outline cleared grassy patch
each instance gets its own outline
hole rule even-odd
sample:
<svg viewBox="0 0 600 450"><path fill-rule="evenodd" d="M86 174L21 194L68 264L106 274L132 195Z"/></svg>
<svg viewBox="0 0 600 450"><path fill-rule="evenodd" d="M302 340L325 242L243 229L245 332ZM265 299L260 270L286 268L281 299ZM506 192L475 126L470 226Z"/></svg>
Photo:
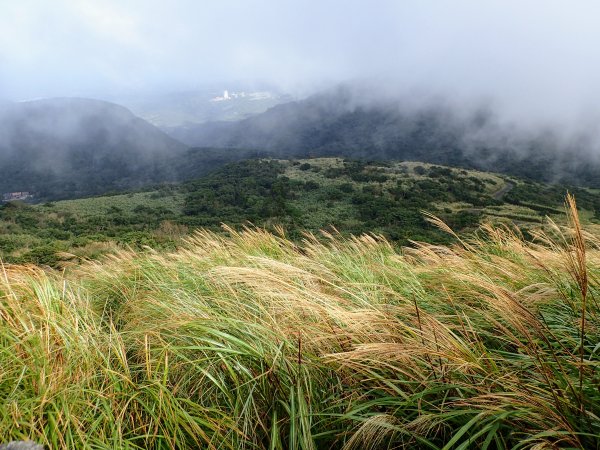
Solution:
<svg viewBox="0 0 600 450"><path fill-rule="evenodd" d="M135 209L141 206L156 208L166 208L180 214L182 208L184 196L181 192L174 191L167 193L162 193L159 191L152 191L148 192L141 192L108 196L94 197L82 199L58 201L46 206L46 210L58 215L73 214L83 218L96 217L105 215L116 208L120 209L122 214L129 215L136 215Z"/></svg>

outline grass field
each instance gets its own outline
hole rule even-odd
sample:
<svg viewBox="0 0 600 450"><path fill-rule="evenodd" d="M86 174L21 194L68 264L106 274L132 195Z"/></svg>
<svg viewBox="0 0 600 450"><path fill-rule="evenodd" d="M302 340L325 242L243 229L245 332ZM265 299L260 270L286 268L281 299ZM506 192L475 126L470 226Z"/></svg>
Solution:
<svg viewBox="0 0 600 450"><path fill-rule="evenodd" d="M125 215L135 215L135 209L141 206L156 208L164 208L172 211L177 214L180 214L183 206L183 194L179 192L171 192L167 195L160 195L158 191L149 191L107 196L95 197L72 200L66 200L55 202L45 207L58 214L75 214L81 217L94 217L106 215L111 209L116 208L120 209Z"/></svg>
<svg viewBox="0 0 600 450"><path fill-rule="evenodd" d="M227 235L198 231L176 253L124 252L59 273L33 266L3 266L0 281L0 434L4 440L29 438L55 448L135 449L190 448L237 449L505 449L600 448L599 344L600 236L582 229L571 206L569 228L550 225L548 233L538 233L534 242L524 242L516 229L489 226L450 247L426 244L401 250L374 234L350 239L339 235L311 236L298 243L260 229L229 230Z"/></svg>

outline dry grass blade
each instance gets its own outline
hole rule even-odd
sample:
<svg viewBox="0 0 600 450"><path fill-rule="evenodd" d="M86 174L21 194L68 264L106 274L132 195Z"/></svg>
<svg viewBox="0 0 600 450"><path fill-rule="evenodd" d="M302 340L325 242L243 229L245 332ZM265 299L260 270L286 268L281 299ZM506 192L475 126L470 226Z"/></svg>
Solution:
<svg viewBox="0 0 600 450"><path fill-rule="evenodd" d="M568 257L569 269L579 288L581 299L580 338L579 347L580 357L579 378L580 406L582 414L585 408L584 404L583 381L584 374L585 334L587 308L588 278L586 252L586 245L581 226L574 196L568 193L566 198L567 216L572 232L571 246L568 252Z"/></svg>

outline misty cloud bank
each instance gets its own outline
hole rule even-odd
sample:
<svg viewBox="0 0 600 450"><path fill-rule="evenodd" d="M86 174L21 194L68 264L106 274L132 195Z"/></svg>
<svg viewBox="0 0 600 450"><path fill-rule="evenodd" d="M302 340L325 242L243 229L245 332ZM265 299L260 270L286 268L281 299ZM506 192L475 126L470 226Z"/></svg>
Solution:
<svg viewBox="0 0 600 450"><path fill-rule="evenodd" d="M301 96L345 80L378 79L389 93L407 95L417 91L445 98L462 105L488 101L501 119L523 124L545 124L575 127L582 121L596 123L596 106L600 101L600 61L596 46L600 39L599 17L600 4L592 1L569 2L550 0L523 1L467 1L440 2L431 0L366 2L357 0L322 1L226 0L215 2L139 0L124 2L114 0L81 2L73 0L46 2L24 0L0 3L0 97L12 99L53 96L93 96L98 98L134 90L172 90L235 80L261 80Z"/></svg>
<svg viewBox="0 0 600 450"><path fill-rule="evenodd" d="M302 158L318 156L339 156L349 158L385 160L411 160L500 172L543 181L598 186L598 174L600 170L600 141L592 128L567 134L563 128L547 127L534 127L504 120L488 103L465 105L443 98L411 95L405 102L397 97L387 97L368 85L359 83L342 86L319 93L304 100L279 105L264 113L238 122L215 122L175 128L167 130L174 137L191 146L230 149L252 149L282 158Z"/></svg>

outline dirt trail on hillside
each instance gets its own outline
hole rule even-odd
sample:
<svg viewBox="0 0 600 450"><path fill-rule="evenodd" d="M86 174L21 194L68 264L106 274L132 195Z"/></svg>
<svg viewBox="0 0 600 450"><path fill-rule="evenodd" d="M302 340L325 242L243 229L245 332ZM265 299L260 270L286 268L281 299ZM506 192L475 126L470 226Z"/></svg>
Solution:
<svg viewBox="0 0 600 450"><path fill-rule="evenodd" d="M496 200L502 200L505 194L506 194L515 187L515 184L509 181L506 181L505 185L497 191L491 195Z"/></svg>

